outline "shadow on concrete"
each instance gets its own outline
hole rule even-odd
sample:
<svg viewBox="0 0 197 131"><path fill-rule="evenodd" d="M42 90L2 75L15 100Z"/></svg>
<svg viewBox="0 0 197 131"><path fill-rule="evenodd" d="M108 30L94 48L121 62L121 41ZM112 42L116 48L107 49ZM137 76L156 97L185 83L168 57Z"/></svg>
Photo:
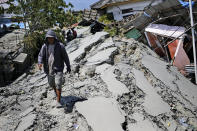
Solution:
<svg viewBox="0 0 197 131"><path fill-rule="evenodd" d="M15 30L8 30L4 32L0 32L0 37L2 37L9 33L13 32Z"/></svg>
<svg viewBox="0 0 197 131"><path fill-rule="evenodd" d="M64 109L65 113L71 113L73 110L73 108L76 102L79 102L87 100L86 98L74 96L62 96L61 100L62 104L63 106L64 104Z"/></svg>

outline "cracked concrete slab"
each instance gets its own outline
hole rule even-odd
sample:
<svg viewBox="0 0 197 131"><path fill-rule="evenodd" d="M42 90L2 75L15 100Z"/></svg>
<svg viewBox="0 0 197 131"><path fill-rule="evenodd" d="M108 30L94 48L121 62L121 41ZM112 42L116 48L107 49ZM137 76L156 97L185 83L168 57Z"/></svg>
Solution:
<svg viewBox="0 0 197 131"><path fill-rule="evenodd" d="M196 116L196 91L195 86L184 79L174 70L166 66L168 64L157 58L156 54L143 44L131 39L127 41L121 38L117 41L113 38L108 38L108 34L101 32L93 35L81 33L84 38L78 38L68 43L68 55L74 60L71 67L77 66L76 73L64 74L65 82L62 89L62 96L63 108L59 109L55 108L56 102L53 89L48 88L47 81L44 73L38 71L34 74L25 74L17 80L8 86L0 88L0 130L14 130L18 125L18 128L29 130L44 130L55 131L60 130L71 131L75 130L84 131L119 131L124 130L128 131L145 130L167 130L171 131L178 130L196 130L197 121ZM106 53L101 51L113 48L117 46L117 51L111 55L109 65L105 62L89 66L86 65L87 60L91 58L94 60L96 55L100 53L101 57L105 57ZM180 121L184 115L185 122L184 125L190 125L186 127L181 125ZM36 114L36 118L30 115ZM135 71L131 70L135 67Z"/></svg>
<svg viewBox="0 0 197 131"><path fill-rule="evenodd" d="M147 120L147 119L144 120L136 122L138 123L133 123L128 125L128 130L131 131L146 131L144 130L151 131L159 131L156 129L155 128L151 122L152 121Z"/></svg>
<svg viewBox="0 0 197 131"><path fill-rule="evenodd" d="M20 114L20 117L25 117L26 116L35 110L35 107L29 107L29 108L25 110L25 111Z"/></svg>
<svg viewBox="0 0 197 131"><path fill-rule="evenodd" d="M107 68L111 67L111 65L104 63L106 64L103 64L99 66L96 67L96 69L95 73L100 74L102 74Z"/></svg>
<svg viewBox="0 0 197 131"><path fill-rule="evenodd" d="M132 69L133 68L129 65L124 63L119 63L118 62L117 67L121 72L122 74L126 75L130 73Z"/></svg>
<svg viewBox="0 0 197 131"><path fill-rule="evenodd" d="M183 77L182 75L180 78L179 76L180 80L178 80L175 82L178 86L179 89L184 97L190 101L193 105L197 106L197 94L196 96L197 92L197 86L192 83L188 80L184 78Z"/></svg>
<svg viewBox="0 0 197 131"><path fill-rule="evenodd" d="M87 64L85 64L89 66L92 65L96 65L104 62L111 61L110 59L110 55L111 56L113 52L117 50L117 47L112 47L114 48L109 48L105 50L99 52L93 56L87 59Z"/></svg>
<svg viewBox="0 0 197 131"><path fill-rule="evenodd" d="M33 84L39 80L43 79L45 76L46 78L46 74L43 72L39 72L34 76L36 77L34 77L29 80L29 84Z"/></svg>
<svg viewBox="0 0 197 131"><path fill-rule="evenodd" d="M27 116L23 118L22 118L21 122L20 122L18 127L17 127L16 131L23 131L27 129L33 125L34 121L36 118L36 114L31 114Z"/></svg>
<svg viewBox="0 0 197 131"><path fill-rule="evenodd" d="M167 69L167 63L164 62L151 56L145 56L144 58L143 56L142 62L146 68L147 67L155 76L155 77L161 80L166 85L171 89L175 91L177 91L179 90L182 95L196 106L197 106L197 99L196 95L197 91L197 86L192 83L183 76L178 72L172 69L171 68ZM171 72L173 73L170 73Z"/></svg>
<svg viewBox="0 0 197 131"><path fill-rule="evenodd" d="M120 109L115 99L109 98L99 97L97 98L91 98L86 101L78 103L76 105L77 110L87 119L88 123L93 129L95 131L123 131L121 124L125 121L124 114Z"/></svg>
<svg viewBox="0 0 197 131"><path fill-rule="evenodd" d="M132 119L136 120L134 121L136 122L128 124L128 131L146 131L144 130L151 131L159 131L160 129L156 127L156 126L152 121L148 119L142 114L138 112L136 112L132 115Z"/></svg>
<svg viewBox="0 0 197 131"><path fill-rule="evenodd" d="M48 78L46 76L43 80L38 83L37 83L33 86L37 87L48 84Z"/></svg>
<svg viewBox="0 0 197 131"><path fill-rule="evenodd" d="M161 97L150 84L145 77L143 72L139 71L140 70L133 69L133 73L135 74L136 84L145 94L145 99L143 105L145 109L145 111L149 113L150 115L155 116L160 115L158 114L166 113L170 112L170 107L167 103L163 101Z"/></svg>
<svg viewBox="0 0 197 131"><path fill-rule="evenodd" d="M115 45L111 37L107 39L103 42L105 43L102 43L100 46L99 44L98 50L102 50L102 49L110 47Z"/></svg>
<svg viewBox="0 0 197 131"><path fill-rule="evenodd" d="M122 83L116 79L116 75L114 73L115 67L111 67L109 68L103 73L101 75L102 80L106 83L109 90L110 91L116 96L121 95L124 93L128 93L129 91L127 87Z"/></svg>
<svg viewBox="0 0 197 131"><path fill-rule="evenodd" d="M149 55L147 55L143 57L142 60L142 64L152 72L154 76L160 80L172 90L177 91L177 88L175 84L173 84L173 81L177 78L175 77L171 74L170 73L167 69L167 63L164 63L166 62L160 60L157 58L153 57Z"/></svg>
<svg viewBox="0 0 197 131"><path fill-rule="evenodd" d="M102 39L103 39L109 34L105 32L98 32L94 35L90 35L87 37L86 37L80 41L78 49L71 53L69 55L70 60L71 64L73 63L75 59L84 53L86 48L94 44Z"/></svg>
<svg viewBox="0 0 197 131"><path fill-rule="evenodd" d="M0 116L0 130L2 131L6 129L6 130L10 128L7 127L10 125L7 124L9 120L8 116L5 117L3 116L4 117Z"/></svg>
<svg viewBox="0 0 197 131"><path fill-rule="evenodd" d="M74 83L73 88L78 89L79 89L85 86L86 85L88 85L90 83L87 81L80 82L82 81Z"/></svg>

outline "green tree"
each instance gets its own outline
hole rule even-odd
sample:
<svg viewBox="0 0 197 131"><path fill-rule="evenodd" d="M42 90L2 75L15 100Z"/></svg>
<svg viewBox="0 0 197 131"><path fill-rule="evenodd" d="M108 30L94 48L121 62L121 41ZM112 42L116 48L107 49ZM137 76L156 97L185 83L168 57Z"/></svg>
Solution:
<svg viewBox="0 0 197 131"><path fill-rule="evenodd" d="M23 22L25 26L26 32L26 36L24 40L25 45L25 49L28 49L28 53L33 54L35 54L39 48L42 43L43 45L44 39L44 35L46 30L55 26L60 26L58 27L63 28L68 23L72 23L70 10L74 7L71 3L67 3L63 0L10 0L6 3L9 5L8 12L9 13L13 13L19 16L22 16L22 22ZM28 31L25 23L28 23L29 27ZM59 33L58 36L60 36L61 32L62 31L55 31ZM68 11L65 10L67 9Z"/></svg>
<svg viewBox="0 0 197 131"><path fill-rule="evenodd" d="M106 14L102 16L97 20L100 22L105 24L107 26L104 27L104 31L108 32L110 35L111 36L115 36L117 33L117 29L116 25L112 24L116 22L114 21L112 16L110 15L112 14Z"/></svg>
<svg viewBox="0 0 197 131"><path fill-rule="evenodd" d="M63 27L66 20L66 16L67 14L65 11L66 8L69 8L74 6L70 3L66 4L67 3L63 0L10 0L7 2L10 6L11 7L7 10L11 13L13 13L17 15L22 15L24 24L25 23L28 23L30 28L29 32L37 31L44 31L44 30L52 27L58 24L61 26L59 27Z"/></svg>

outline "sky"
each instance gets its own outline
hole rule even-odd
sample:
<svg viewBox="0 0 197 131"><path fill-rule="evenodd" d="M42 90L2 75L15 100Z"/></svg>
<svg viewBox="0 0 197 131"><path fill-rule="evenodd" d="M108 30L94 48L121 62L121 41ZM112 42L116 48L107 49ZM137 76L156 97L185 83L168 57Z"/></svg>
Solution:
<svg viewBox="0 0 197 131"><path fill-rule="evenodd" d="M66 2L70 2L74 5L74 9L77 10L82 10L90 8L90 5L100 0L65 0Z"/></svg>
<svg viewBox="0 0 197 131"><path fill-rule="evenodd" d="M74 9L77 10L82 10L90 8L90 5L100 0L63 0L67 2L66 3L70 2L74 5Z"/></svg>

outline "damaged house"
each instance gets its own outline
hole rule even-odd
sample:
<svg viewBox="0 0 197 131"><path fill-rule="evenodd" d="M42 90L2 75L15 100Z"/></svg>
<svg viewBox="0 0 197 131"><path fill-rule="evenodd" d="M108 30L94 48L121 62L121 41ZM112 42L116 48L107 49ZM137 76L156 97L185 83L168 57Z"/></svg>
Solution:
<svg viewBox="0 0 197 131"><path fill-rule="evenodd" d="M152 4L154 5L161 2L163 0L159 0L152 2L154 1L148 0L99 0L99 1L91 5L91 9L94 9L98 11L101 15L106 13L108 14L112 14L112 15L116 21L120 21L125 18L129 16L133 15L140 11L143 11L144 9L144 7L149 6L147 5Z"/></svg>
<svg viewBox="0 0 197 131"><path fill-rule="evenodd" d="M191 24L190 11L189 6L189 2L182 0L165 0L165 1L156 5L153 5L145 8L143 13L127 23L121 27L125 29L131 28L126 35L127 35L137 31L139 35L138 34L137 40L143 41L143 43L147 43L147 45L159 55L159 56L178 68L178 70L184 75L188 75L189 72L189 77L194 78L194 71L195 73L194 66L193 47L192 43ZM197 21L197 5L195 1L192 2L193 8L193 20L195 24ZM137 39L134 36L130 35L130 39L131 38ZM195 38L197 38L196 35L196 30L195 33ZM195 30L197 29L195 25Z"/></svg>
<svg viewBox="0 0 197 131"><path fill-rule="evenodd" d="M101 0L91 5L91 9L97 10L100 15L108 13L112 15L116 21L120 21L120 29L124 29L124 33L127 38L133 38L146 44L157 53L160 57L164 59L172 65L177 67L180 72L184 75L192 74L193 78L194 70L194 62L192 41L192 37L191 30L188 30L191 26L189 6L189 2L184 0L124 0ZM197 5L194 0L192 3L193 7L194 22L197 22ZM124 19L131 15L136 15L132 19L127 22L124 22Z"/></svg>
<svg viewBox="0 0 197 131"><path fill-rule="evenodd" d="M187 35L183 33L187 30L183 27L179 26L169 26L162 24L150 24L145 30L145 34L148 41L149 46L160 56L165 58L168 62L172 61L173 65L177 67L179 71L180 71L184 74L185 74L184 69L186 65L190 65L190 60L188 56L191 51L192 45L187 39ZM172 42L171 41L172 39L176 39ZM164 41L166 41L166 43L161 43Z"/></svg>

